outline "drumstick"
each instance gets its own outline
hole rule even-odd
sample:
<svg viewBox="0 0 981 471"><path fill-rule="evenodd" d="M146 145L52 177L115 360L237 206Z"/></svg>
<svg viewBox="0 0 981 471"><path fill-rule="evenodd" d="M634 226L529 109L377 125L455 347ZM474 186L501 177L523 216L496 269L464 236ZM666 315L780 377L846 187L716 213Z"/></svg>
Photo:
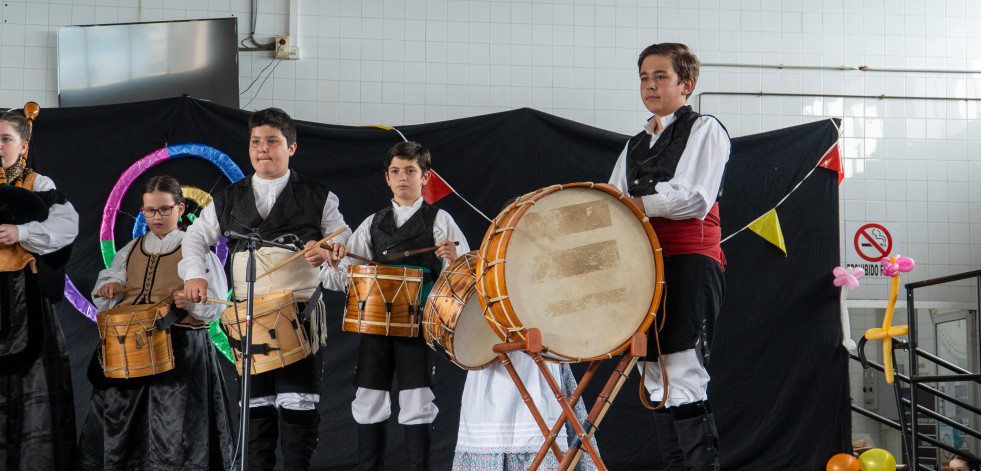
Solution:
<svg viewBox="0 0 981 471"><path fill-rule="evenodd" d="M235 304L230 301L218 299L217 298L205 297L204 301L217 303L226 305L227 306L232 306ZM181 292L175 291L174 296L187 297Z"/></svg>
<svg viewBox="0 0 981 471"><path fill-rule="evenodd" d="M138 289L142 287L140 286L135 286L137 287L132 287L123 289L116 291L115 292L116 295L125 293L133 291ZM92 297L99 298L103 297L97 293Z"/></svg>
<svg viewBox="0 0 981 471"><path fill-rule="evenodd" d="M324 243L347 230L347 226L332 233L323 239L317 242L317 243L294 254L282 262L274 266L256 278L256 279L260 279L281 268L306 253L313 248L318 246L323 243Z"/></svg>
<svg viewBox="0 0 981 471"><path fill-rule="evenodd" d="M213 302L227 305L228 306L232 306L234 303L227 301L208 297L204 299L209 302ZM162 301L172 297L177 296L185 297L182 291L179 291L184 287L180 287L175 289L174 293L171 294L161 300ZM136 290L142 287L139 286L116 291L116 295ZM101 297L97 293L94 297Z"/></svg>
<svg viewBox="0 0 981 471"><path fill-rule="evenodd" d="M116 291L115 292L116 295L125 293L133 291L142 288L141 286L135 286L133 287L127 288ZM92 297L96 298L100 298L103 296L101 296L97 293ZM206 269L205 271L207 274L210 270L211 269ZM179 287L181 288L176 288L179 289L183 289L183 287Z"/></svg>
<svg viewBox="0 0 981 471"><path fill-rule="evenodd" d="M429 247L406 251L401 252L389 253L387 250L382 252L385 256L387 261L398 260L396 259L405 258L414 255L427 252L434 251L438 250L440 246L433 246ZM459 246L459 241L454 241L452 245Z"/></svg>
<svg viewBox="0 0 981 471"><path fill-rule="evenodd" d="M351 253L347 253L346 256L367 263L367 264L381 266L381 264L377 262ZM321 243L319 247L329 250L333 250L333 246L326 243Z"/></svg>
<svg viewBox="0 0 981 471"><path fill-rule="evenodd" d="M137 290L142 288L142 286L134 286L136 287L132 287L123 289L116 291L115 292L116 295L125 293ZM100 298L103 296L101 296L97 293L93 296L96 298ZM182 287L180 288L176 288L178 289L182 289Z"/></svg>

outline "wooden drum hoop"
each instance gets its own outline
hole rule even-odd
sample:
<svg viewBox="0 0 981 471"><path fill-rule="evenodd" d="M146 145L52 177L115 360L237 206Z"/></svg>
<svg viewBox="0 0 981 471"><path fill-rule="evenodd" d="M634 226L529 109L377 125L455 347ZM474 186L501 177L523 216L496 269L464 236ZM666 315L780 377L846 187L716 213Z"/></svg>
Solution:
<svg viewBox="0 0 981 471"><path fill-rule="evenodd" d="M510 342L525 340L525 327L539 327L542 331L542 340L547 360L562 362L592 361L611 357L625 351L629 346L631 337L635 332L643 333L647 331L655 317L661 299L664 282L662 253L657 237L646 215L612 185L580 182L546 187L519 197L495 218L485 234L480 250L476 284L483 313L500 339ZM517 311L512 299L518 290L527 288L519 286L508 287L507 268L510 263L513 270L536 270L536 260L508 260L508 251L516 229L533 208L548 196L564 190L568 191L577 189L598 190L616 199L637 219L646 235L647 244L630 249L646 259L645 249L651 251L654 278L650 293L626 291L626 296L649 296L650 302L642 302L647 311L643 321L621 339L607 340L607 344L618 342L616 347L608 351L589 351L585 348L580 351L561 351L550 344L550 337L557 334L537 325L522 323L522 316L528 318L530 313ZM588 226L594 217L585 213L571 222ZM556 305L574 306L579 299L566 300L558 298ZM546 297L553 294L546 289L534 292L535 296ZM585 334L581 339L582 346L592 343L590 337ZM521 235L524 241L532 240L529 235L533 231L527 231ZM551 241L543 240L537 245L546 246ZM592 228L586 227L578 232L588 232ZM582 253L588 253L589 248L579 249ZM566 209L560 206L552 212ZM642 239L637 232L633 238ZM606 210L616 212L620 210L607 208Z"/></svg>
<svg viewBox="0 0 981 471"><path fill-rule="evenodd" d="M478 370L486 368L498 361L498 356L492 350L498 339L483 315L482 308L475 296L477 292L476 283L477 251L472 251L454 260L438 277L428 298L422 318L423 336L428 345L435 350L445 353L451 361L466 370Z"/></svg>

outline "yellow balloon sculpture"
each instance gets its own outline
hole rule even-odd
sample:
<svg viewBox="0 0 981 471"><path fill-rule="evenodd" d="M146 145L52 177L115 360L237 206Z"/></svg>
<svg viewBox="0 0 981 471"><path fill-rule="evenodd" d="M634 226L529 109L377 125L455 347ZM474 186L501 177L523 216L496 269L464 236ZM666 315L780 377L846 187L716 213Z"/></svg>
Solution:
<svg viewBox="0 0 981 471"><path fill-rule="evenodd" d="M882 258L883 273L891 277L891 285L890 296L882 327L866 330L865 337L868 341L883 340L883 365L887 383L892 384L894 380L894 373L892 357L892 338L908 334L908 326L895 326L891 325L899 287L899 273L908 272L914 268L915 264L911 258L898 255Z"/></svg>

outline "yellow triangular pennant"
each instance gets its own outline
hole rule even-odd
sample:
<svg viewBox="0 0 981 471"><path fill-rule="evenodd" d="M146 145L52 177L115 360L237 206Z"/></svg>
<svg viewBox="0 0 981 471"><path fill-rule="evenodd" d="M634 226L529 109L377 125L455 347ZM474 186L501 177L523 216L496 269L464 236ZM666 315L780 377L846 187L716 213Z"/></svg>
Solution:
<svg viewBox="0 0 981 471"><path fill-rule="evenodd" d="M782 250L786 258L787 252L778 217L776 211L776 207L764 215L759 218L748 226L750 230L757 234Z"/></svg>

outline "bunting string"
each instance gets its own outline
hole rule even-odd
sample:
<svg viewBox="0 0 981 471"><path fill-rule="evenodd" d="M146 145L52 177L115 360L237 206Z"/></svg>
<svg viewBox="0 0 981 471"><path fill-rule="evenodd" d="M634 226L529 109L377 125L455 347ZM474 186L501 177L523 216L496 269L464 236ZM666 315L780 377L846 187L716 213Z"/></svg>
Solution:
<svg viewBox="0 0 981 471"><path fill-rule="evenodd" d="M805 181L815 170L817 166L813 167L807 175L786 195L770 210L737 231L722 239L721 243L725 242L736 235L745 230L774 211Z"/></svg>
<svg viewBox="0 0 981 471"><path fill-rule="evenodd" d="M844 175L841 163L839 140L837 141L826 151L811 170L772 208L740 229L722 239L720 243L724 243L744 230L749 229L782 250L787 257L787 252L776 209L788 199L814 172L818 167L822 167L837 172L839 184L843 181ZM835 126L838 131L840 136L840 128Z"/></svg>
<svg viewBox="0 0 981 471"><path fill-rule="evenodd" d="M432 185L436 187L445 186L449 193L453 193L457 196L473 210L489 222L493 220L487 216L458 192L444 179L434 170L430 170L431 174L430 182L426 186ZM424 199L431 204L445 196L444 190L438 189L428 192L430 197L427 199L427 192L424 188ZM380 129L396 131L404 141L408 142L408 140L402 132L396 128L391 126L377 125L366 126L369 127L375 127Z"/></svg>

